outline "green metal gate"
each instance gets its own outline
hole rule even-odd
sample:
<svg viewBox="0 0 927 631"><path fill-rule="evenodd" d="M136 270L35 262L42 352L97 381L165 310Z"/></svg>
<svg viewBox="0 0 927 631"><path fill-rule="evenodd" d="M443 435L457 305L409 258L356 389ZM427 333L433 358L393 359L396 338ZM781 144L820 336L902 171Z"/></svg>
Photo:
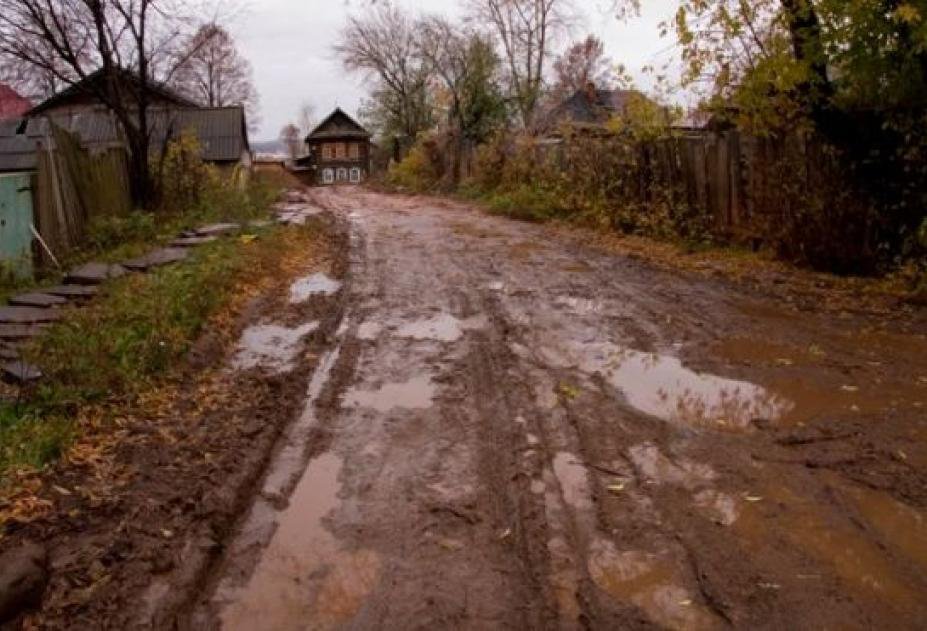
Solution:
<svg viewBox="0 0 927 631"><path fill-rule="evenodd" d="M30 173L15 173L11 174L0 174L0 262L4 274L10 273L18 277L27 277L32 275L33 269L32 239L33 205L31 182L32 178Z"/></svg>

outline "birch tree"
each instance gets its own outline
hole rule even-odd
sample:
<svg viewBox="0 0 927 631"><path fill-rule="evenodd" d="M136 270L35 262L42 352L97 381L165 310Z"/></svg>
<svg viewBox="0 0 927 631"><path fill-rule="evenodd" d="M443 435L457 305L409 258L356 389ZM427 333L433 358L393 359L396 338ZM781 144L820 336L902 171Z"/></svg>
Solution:
<svg viewBox="0 0 927 631"><path fill-rule="evenodd" d="M508 87L524 128L531 128L544 83L544 78L552 48L566 27L569 17L566 0L470 0L470 16L473 21L487 25L493 32L499 45L507 72Z"/></svg>

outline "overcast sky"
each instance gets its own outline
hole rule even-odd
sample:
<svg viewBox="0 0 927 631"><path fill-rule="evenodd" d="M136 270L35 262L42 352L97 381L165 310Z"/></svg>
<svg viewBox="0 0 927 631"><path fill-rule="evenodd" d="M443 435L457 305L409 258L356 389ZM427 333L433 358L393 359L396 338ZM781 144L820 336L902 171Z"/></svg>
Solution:
<svg viewBox="0 0 927 631"><path fill-rule="evenodd" d="M362 0L258 0L231 26L240 47L253 66L255 82L261 98L261 122L253 140L274 140L286 122L296 121L301 104L307 102L315 106L317 118L321 118L337 105L353 116L367 89L362 77L345 73L332 51L332 46L348 16L370 6ZM645 89L650 81L639 70L646 65L660 65L674 59L676 55L672 40L659 38L658 24L672 14L675 0L644 0L643 16L621 23L607 9L609 1L575 0L575 7L581 18L570 37L580 39L587 33L595 33L605 42L607 55L617 62L623 64ZM416 11L459 15L461 2L452 0L395 0L395 4Z"/></svg>

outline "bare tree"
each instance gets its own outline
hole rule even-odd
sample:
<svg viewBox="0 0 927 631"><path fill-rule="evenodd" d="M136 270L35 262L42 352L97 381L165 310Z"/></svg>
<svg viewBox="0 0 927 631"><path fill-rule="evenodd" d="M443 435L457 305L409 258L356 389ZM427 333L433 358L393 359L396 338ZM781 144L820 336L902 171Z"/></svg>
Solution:
<svg viewBox="0 0 927 631"><path fill-rule="evenodd" d="M390 119L390 132L405 136L411 142L419 133L431 126L432 112L427 88L432 75L431 70L419 55L414 21L406 13L388 4L382 4L369 11L368 17L351 17L334 48L347 70L365 73L377 81L373 95L377 109Z"/></svg>
<svg viewBox="0 0 927 631"><path fill-rule="evenodd" d="M472 20L491 26L498 40L507 68L510 88L524 126L530 129L542 90L546 65L552 45L568 23L567 0L470 0L470 12Z"/></svg>
<svg viewBox="0 0 927 631"><path fill-rule="evenodd" d="M288 154L293 161L299 157L302 144L301 132L298 126L293 123L289 123L280 130L279 137L287 149Z"/></svg>
<svg viewBox="0 0 927 631"><path fill-rule="evenodd" d="M238 52L234 39L225 28L213 22L200 27L178 52L179 57L176 71L173 76L172 85L191 99L208 107L242 106L246 109L250 126L254 126L258 121L259 96L254 86L251 64Z"/></svg>
<svg viewBox="0 0 927 631"><path fill-rule="evenodd" d="M303 138L307 136L314 130L318 123L316 115L316 109L314 105L305 100L301 105L298 112L298 125L300 133Z"/></svg>
<svg viewBox="0 0 927 631"><path fill-rule="evenodd" d="M583 40L574 43L560 56L553 62L554 80L552 92L558 99L587 88L590 83L602 88L611 88L614 72L611 60L605 56L603 42L591 34Z"/></svg>
<svg viewBox="0 0 927 631"><path fill-rule="evenodd" d="M196 8L180 0L0 0L0 55L26 65L69 86L78 85L113 112L124 132L130 152L130 177L136 202L145 206L151 201L153 189L148 157L151 140L149 114L154 85L170 80L178 61L177 50L197 23L193 16ZM98 69L101 81L85 81Z"/></svg>
<svg viewBox="0 0 927 631"><path fill-rule="evenodd" d="M497 72L499 61L490 38L484 34L459 27L442 17L430 16L421 19L417 28L419 52L425 64L432 68L447 96L447 126L456 139L453 167L454 182L459 181L461 156L465 141L483 141L492 128L504 121L506 113L505 105L497 85Z"/></svg>

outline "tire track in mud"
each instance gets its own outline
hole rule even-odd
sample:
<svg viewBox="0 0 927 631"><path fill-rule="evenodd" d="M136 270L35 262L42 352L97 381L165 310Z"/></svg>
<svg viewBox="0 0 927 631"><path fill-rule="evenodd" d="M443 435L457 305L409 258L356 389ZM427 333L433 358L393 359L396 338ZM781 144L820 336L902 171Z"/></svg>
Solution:
<svg viewBox="0 0 927 631"><path fill-rule="evenodd" d="M349 288L344 291L352 315L340 334L341 353L332 382L315 405L320 433L307 438L311 458L286 506L274 519L292 554L272 542L257 555L277 573L257 580L283 586L288 598L275 597L250 612L212 605L213 622L239 629L260 620L264 628L422 628L615 629L815 628L853 620L872 627L889 618L900 628L916 628L926 611L910 597L925 585L915 572L923 546L903 539L907 557L887 550L873 525L863 528L846 498L858 491L839 476L758 462L756 450L778 454L785 450L751 422L758 412L778 413L750 377L766 375L750 365L725 365L703 349L734 327L801 345L830 326L820 318L806 318L801 327L783 328L779 312L714 282L675 276L634 261L568 245L539 228L490 218L423 198L403 198L339 189L312 191L317 204L349 218L354 227ZM719 370L723 377L693 371L677 357ZM749 315L751 300L773 315ZM825 369L844 377L841 363Z"/></svg>

